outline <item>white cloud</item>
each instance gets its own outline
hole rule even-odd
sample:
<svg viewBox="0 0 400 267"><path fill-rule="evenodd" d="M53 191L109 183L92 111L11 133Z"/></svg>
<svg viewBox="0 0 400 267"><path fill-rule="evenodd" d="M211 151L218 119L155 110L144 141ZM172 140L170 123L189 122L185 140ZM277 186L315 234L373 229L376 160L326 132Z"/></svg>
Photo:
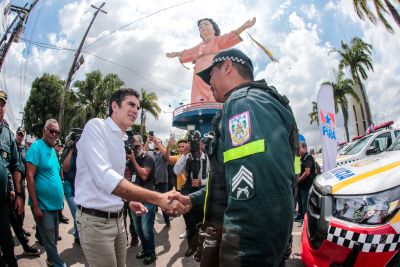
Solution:
<svg viewBox="0 0 400 267"><path fill-rule="evenodd" d="M270 64L267 58L250 40L246 34L242 34L243 42L237 46L247 52L254 62L257 78L264 78L281 92L287 95L291 101L300 129L312 146L319 146L318 131L316 125L309 126L308 114L311 110L311 101L315 101L321 82L334 79L332 69L338 65L337 55L328 53L332 48L331 41L338 43L342 35L337 32L330 33L331 40L322 39L327 26L322 18L328 17L346 22L354 28L362 30L358 34L374 46L374 63L375 73L370 73L366 84L373 113L379 117L385 118L398 117L400 109L396 101L399 90L399 65L395 56L400 48L399 40L385 31L382 27L363 22L356 16L351 1L329 1L323 9L318 9L312 1L304 1L300 4L292 1L244 1L240 0L226 1L195 1L163 11L142 20L140 19L158 10L180 3L168 1L147 1L140 4L136 1L123 0L109 0L103 8L108 14L99 13L85 43L86 46L101 37L117 31L92 45L84 48L84 50L131 69L129 70L103 61L84 52L85 63L76 74L75 80L84 78L84 73L98 69L105 73L116 73L125 81L126 86L138 89L143 88L157 93L160 99L159 103L163 110L158 121L147 115L148 127L163 136L167 136L170 132L172 117L170 105L174 108L182 102L188 102L193 71L192 64L186 64L191 70L184 69L176 59L167 59L164 53L192 47L201 41L197 28L197 20L206 17L213 18L218 24L223 34L234 29L253 16L257 17L257 24L248 31L258 40L267 46L281 62ZM28 58L22 57L25 44L13 44L0 77L0 86L7 86L14 115L20 118L21 102L25 102L29 94L31 81L45 72L53 73L65 79L73 59L74 52L38 48L34 46ZM59 33L36 32L35 35L46 36L47 42L57 46L77 48L95 10L90 7L91 1L82 0L69 3L60 10L51 10L58 13ZM53 5L43 5L42 15L49 11ZM343 136L343 129L339 128L338 136ZM116 30L137 20L138 21L122 29ZM340 113L338 125L342 125Z"/></svg>
<svg viewBox="0 0 400 267"><path fill-rule="evenodd" d="M290 6L292 3L292 1L291 0L287 0L279 6L276 12L272 15L271 19L274 20L280 19L285 14L287 10Z"/></svg>
<svg viewBox="0 0 400 267"><path fill-rule="evenodd" d="M319 13L315 7L315 5L313 4L309 5L302 5L300 8L301 11L306 15L309 20L314 19L319 17Z"/></svg>

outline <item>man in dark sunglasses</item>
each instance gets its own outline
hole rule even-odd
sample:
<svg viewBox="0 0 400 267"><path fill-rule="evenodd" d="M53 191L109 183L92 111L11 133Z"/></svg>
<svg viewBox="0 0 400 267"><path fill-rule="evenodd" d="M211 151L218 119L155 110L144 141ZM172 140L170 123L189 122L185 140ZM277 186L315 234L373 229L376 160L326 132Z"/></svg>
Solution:
<svg viewBox="0 0 400 267"><path fill-rule="evenodd" d="M6 108L7 94L3 91L0 90L0 155L2 158L0 161L0 246L3 253L3 259L8 266L17 266L17 263L14 252L14 240L11 233L9 215L9 209L15 208L10 205L10 200L15 199L15 193L13 179L16 181L16 190L17 194L22 192L21 191L20 183L21 179L20 167L18 160L17 147L13 135L4 119ZM12 173L12 179L8 179L10 178Z"/></svg>
<svg viewBox="0 0 400 267"><path fill-rule="evenodd" d="M64 193L60 173L60 166L54 146L58 137L60 132L58 122L54 119L47 120L43 129L43 133L42 138L36 141L29 147L26 158L26 178L30 197L28 202L32 209L41 241L46 251L48 257L47 262L56 266L66 266L59 254L57 249L58 229L59 220L58 211L63 208L63 199Z"/></svg>

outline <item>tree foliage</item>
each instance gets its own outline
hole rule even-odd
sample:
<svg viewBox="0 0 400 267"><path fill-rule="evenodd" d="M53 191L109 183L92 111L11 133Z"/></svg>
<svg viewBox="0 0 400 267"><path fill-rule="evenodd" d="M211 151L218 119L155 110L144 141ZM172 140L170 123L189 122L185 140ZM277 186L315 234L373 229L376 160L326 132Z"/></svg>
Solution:
<svg viewBox="0 0 400 267"><path fill-rule="evenodd" d="M400 15L398 11L395 6L399 7L400 1L396 0L397 4L392 4L392 1L386 0L383 1L379 0L374 0L372 1L375 11L376 12L372 11L368 4L369 1L365 0L353 0L353 5L356 12L359 18L363 20L367 19L371 21L371 22L375 24L379 21L383 24L387 31L391 33L395 33L391 25L388 21L386 16L389 12L396 24L400 27Z"/></svg>
<svg viewBox="0 0 400 267"><path fill-rule="evenodd" d="M340 68L336 77L336 81L331 83L333 90L334 97L335 113L338 113L340 107L343 115L344 121L344 125L346 136L346 141L349 141L349 133L348 126L349 116L348 101L347 96L351 96L355 98L357 102L361 102L358 96L354 90L354 84L353 80L349 79L345 79L343 70Z"/></svg>
<svg viewBox="0 0 400 267"><path fill-rule="evenodd" d="M87 121L93 118L104 118L108 115L109 101L113 92L121 88L125 83L119 78L117 74L106 74L104 77L99 70L86 73L86 79L82 81L76 81L74 84L75 89L66 93L66 99L65 132L68 132L70 128L83 128Z"/></svg>
<svg viewBox="0 0 400 267"><path fill-rule="evenodd" d="M141 115L140 134L143 138L144 132L145 134L146 116L146 112L148 112L153 115L154 119L158 119L158 115L161 111L161 109L157 102L158 98L157 94L154 92L147 92L145 89L141 88L141 94L140 103Z"/></svg>
<svg viewBox="0 0 400 267"><path fill-rule="evenodd" d="M35 79L32 84L31 92L24 110L24 123L27 133L31 134L37 137L42 137L42 130L47 119L53 118L58 119L60 108L60 101L64 83L58 76L46 73L45 72L42 76Z"/></svg>
<svg viewBox="0 0 400 267"><path fill-rule="evenodd" d="M365 105L366 116L368 125L372 124L371 113L370 108L366 92L362 80L367 80L368 78L367 70L371 70L374 71L371 58L372 50L372 45L365 43L361 38L353 37L349 45L342 41L341 44L341 48L338 50L333 50L341 56L341 58L339 65L339 70L344 70L345 68L349 68L352 79L355 85L360 89L362 98Z"/></svg>
<svg viewBox="0 0 400 267"><path fill-rule="evenodd" d="M310 125L312 125L315 121L319 127L318 112L318 107L317 102L313 101L312 102L312 110L308 115L310 118Z"/></svg>

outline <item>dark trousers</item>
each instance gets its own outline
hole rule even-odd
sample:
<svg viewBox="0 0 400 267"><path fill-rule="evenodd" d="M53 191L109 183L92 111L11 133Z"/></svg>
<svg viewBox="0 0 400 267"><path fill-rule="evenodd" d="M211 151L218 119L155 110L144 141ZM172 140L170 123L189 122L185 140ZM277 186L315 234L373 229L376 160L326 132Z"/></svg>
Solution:
<svg viewBox="0 0 400 267"><path fill-rule="evenodd" d="M299 216L302 221L303 219L305 214L307 210L307 205L308 195L310 188L311 187L299 187L298 190L298 202Z"/></svg>
<svg viewBox="0 0 400 267"><path fill-rule="evenodd" d="M18 211L13 208L9 208L9 215L10 223L14 231L14 232L18 239L24 249L28 246L28 243L26 239L25 235L23 231L22 225L23 221L23 215L18 215ZM14 201L10 201L10 203L9 207L14 207L15 205L15 199Z"/></svg>
<svg viewBox="0 0 400 267"><path fill-rule="evenodd" d="M194 207L187 213L183 215L186 226L188 244L190 248L195 248L197 247L198 237L198 230L196 227L197 224L202 222L203 216L203 208L204 207L200 206L198 207Z"/></svg>
<svg viewBox="0 0 400 267"><path fill-rule="evenodd" d="M162 193L168 192L168 183L157 183L155 186L157 192ZM170 219L168 215L163 211L162 210L164 220L166 224L169 224L170 223Z"/></svg>
<svg viewBox="0 0 400 267"><path fill-rule="evenodd" d="M3 259L6 264L11 267L19 266L17 264L17 263L14 252L14 240L11 231L10 227L9 214L9 208L4 203L0 203L0 246L3 253Z"/></svg>

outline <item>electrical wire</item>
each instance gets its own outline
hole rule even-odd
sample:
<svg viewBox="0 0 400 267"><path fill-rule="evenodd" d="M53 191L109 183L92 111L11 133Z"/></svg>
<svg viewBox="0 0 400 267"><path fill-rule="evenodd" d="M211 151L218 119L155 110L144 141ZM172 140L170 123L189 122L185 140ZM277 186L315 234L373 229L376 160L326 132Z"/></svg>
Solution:
<svg viewBox="0 0 400 267"><path fill-rule="evenodd" d="M119 31L120 30L125 28L140 21L145 19L162 12L188 3L191 2L195 1L196 0L192 0L184 2L183 2L169 7L158 10L145 16L140 18L117 29L112 31L109 33L97 39L82 48L87 48L109 36Z"/></svg>
<svg viewBox="0 0 400 267"><path fill-rule="evenodd" d="M153 85L162 90L182 100L186 100L180 96L173 93L169 90L158 85L148 79L143 76L147 74L144 74L144 75L137 71L125 66L107 59L103 58L92 53L86 51L82 51L83 53L88 54L92 56L101 60L117 66L129 71L130 72L135 74L142 79ZM151 75L148 76L152 76L154 78L162 80L166 82L173 83L167 80ZM183 88L187 88L187 87L174 83L176 85L180 86Z"/></svg>
<svg viewBox="0 0 400 267"><path fill-rule="evenodd" d="M54 45L47 43L35 41L33 41L23 38L19 38L23 41L30 44L33 44L39 47L50 49L59 50L63 50L72 51L74 52L78 50L73 48L68 48Z"/></svg>
<svg viewBox="0 0 400 267"><path fill-rule="evenodd" d="M22 77L22 81L20 77L20 81L21 83L20 86L20 100L22 111L24 107L25 97L26 95L24 90L26 82L26 74L28 63L28 57L30 53L31 43L29 43L26 49L24 67ZM34 20L31 32L29 37L29 41L31 41L37 25L38 19L40 17L42 9L46 0L42 0L40 4L37 14Z"/></svg>

